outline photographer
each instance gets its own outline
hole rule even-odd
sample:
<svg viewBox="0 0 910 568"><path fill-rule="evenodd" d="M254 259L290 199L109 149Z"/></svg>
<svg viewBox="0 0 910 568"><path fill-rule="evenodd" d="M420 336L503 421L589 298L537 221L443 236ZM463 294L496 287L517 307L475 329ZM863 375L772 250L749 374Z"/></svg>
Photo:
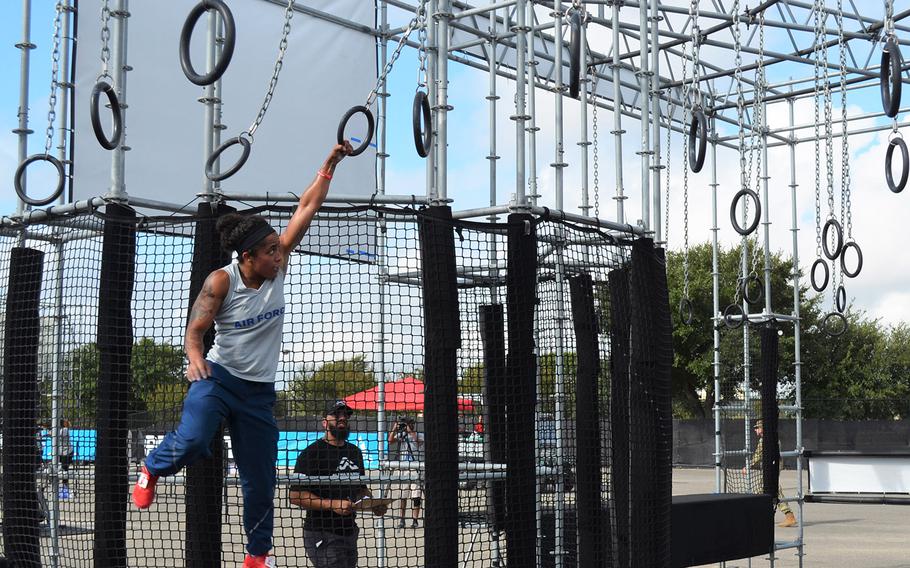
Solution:
<svg viewBox="0 0 910 568"><path fill-rule="evenodd" d="M388 437L390 458L399 461L423 461L423 435L418 434L416 430L416 421L412 418L404 416L399 416L391 428ZM407 501L411 500L412 510L412 528L418 528L423 495L422 483L418 481L414 483L401 485L400 506L401 516L397 528L405 528L405 510Z"/></svg>

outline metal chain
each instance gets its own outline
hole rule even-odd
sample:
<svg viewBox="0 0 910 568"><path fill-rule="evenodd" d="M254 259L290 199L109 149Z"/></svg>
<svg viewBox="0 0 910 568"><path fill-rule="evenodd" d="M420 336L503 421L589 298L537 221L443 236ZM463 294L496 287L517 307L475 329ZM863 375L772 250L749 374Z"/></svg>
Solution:
<svg viewBox="0 0 910 568"><path fill-rule="evenodd" d="M412 18L405 30L402 34L398 44L393 52L384 68L378 78L376 84L369 94L366 101L365 105L368 109L373 105L381 87L385 82L387 76L391 71L410 35L417 26L420 18L420 12L413 18Z"/></svg>
<svg viewBox="0 0 910 568"><path fill-rule="evenodd" d="M58 79L61 54L62 16L65 9L62 2L56 3L56 14L54 22L53 48L52 51L52 70L48 112L47 116L48 124L46 131L45 155L49 155L51 147L53 143L54 127L56 116L57 92L59 84Z"/></svg>
<svg viewBox="0 0 910 568"><path fill-rule="evenodd" d="M279 45L279 50L278 55L265 97L254 122L249 127L246 132L240 135L246 134L252 140L255 132L263 121L275 91L283 64L288 45L288 37L291 27L291 20L293 16L294 0L289 0L285 13L285 19L281 39Z"/></svg>
<svg viewBox="0 0 910 568"><path fill-rule="evenodd" d="M598 138L598 126L597 97L596 95L599 78L595 67L594 72L594 79L592 83L591 97L592 111L592 133L593 155L593 178L594 200L594 217L599 218L600 193L599 186L599 161Z"/></svg>
<svg viewBox="0 0 910 568"><path fill-rule="evenodd" d="M418 63L419 61L418 74L417 89L423 88L427 88L427 55L426 50L427 36L426 5L426 0L420 0L417 10L418 26L418 41L419 45L418 52Z"/></svg>
<svg viewBox="0 0 910 568"><path fill-rule="evenodd" d="M816 258L822 258L821 200L820 192L821 182L820 155L821 151L820 141L821 137L820 126L820 108L819 93L821 89L821 46L822 42L821 15L822 0L815 0L814 7L815 40L814 45L814 129L815 179L815 207L816 229Z"/></svg>
<svg viewBox="0 0 910 568"><path fill-rule="evenodd" d="M892 36L894 33L893 8L893 0L885 0L885 15L884 30L885 36Z"/></svg>
<svg viewBox="0 0 910 568"><path fill-rule="evenodd" d="M745 141L744 130L744 99L742 87L742 66L740 24L739 0L733 0L733 8L734 62L735 69L734 80L736 85L737 97L736 103L737 109L738 141L738 148L740 168L740 188L744 188L748 187L745 177L746 173L745 169L746 161L744 150Z"/></svg>
<svg viewBox="0 0 910 568"><path fill-rule="evenodd" d="M672 147L671 140L672 128L671 128L674 109L671 98L668 96L667 120L666 137L667 150L666 151L666 158L664 167L666 175L665 188L666 188L665 195L666 200L665 213L664 241L668 243L667 247L669 250L669 227L670 223L671 171L671 151ZM686 157L686 151L684 148L684 158ZM685 158L682 164L686 164ZM685 177L688 172L684 172Z"/></svg>
<svg viewBox="0 0 910 568"><path fill-rule="evenodd" d="M837 21L839 37L838 38L840 58L840 77L842 134L842 213L844 217L847 241L852 240L852 217L850 161L848 135L848 123L846 77L846 54L847 46L844 35L842 0L837 0Z"/></svg>
<svg viewBox="0 0 910 568"><path fill-rule="evenodd" d="M753 136L753 144L752 151L755 156L755 189L756 195L761 195L763 152L765 140L764 133L765 116L764 97L766 85L764 64L765 34L764 10L758 13L759 23L759 46L756 73L753 120L752 128ZM752 258L750 274L757 275L760 256L757 233L752 253ZM752 160L750 156L750 165Z"/></svg>
<svg viewBox="0 0 910 568"><path fill-rule="evenodd" d="M833 96L829 82L826 77L822 84L823 90L825 145L825 155L828 215L829 220L837 220L837 215L834 194L835 186L834 163L833 108ZM836 296L840 278L839 265L836 259L832 259L831 277L832 281L831 291L832 295L832 305L836 307ZM818 38L823 43L826 39L826 15L823 20L819 14L820 23L818 32L822 37ZM832 232L830 238L833 244L838 237ZM827 49L823 54L827 62Z"/></svg>
<svg viewBox="0 0 910 568"><path fill-rule="evenodd" d="M102 44L101 55L102 69L98 79L107 78L112 78L109 72L109 62L111 57L110 42L111 35L110 24L111 13L108 0L104 0L101 9L101 40Z"/></svg>

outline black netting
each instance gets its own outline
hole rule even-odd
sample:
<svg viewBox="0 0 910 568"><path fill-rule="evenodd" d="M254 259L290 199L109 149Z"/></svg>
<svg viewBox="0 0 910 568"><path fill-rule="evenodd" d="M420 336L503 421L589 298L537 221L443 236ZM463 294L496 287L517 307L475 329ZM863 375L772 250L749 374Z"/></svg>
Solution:
<svg viewBox="0 0 910 568"><path fill-rule="evenodd" d="M658 252L635 262L629 237L545 217L514 215L501 224L452 220L444 208L417 211L405 208L325 207L292 257L284 289L286 304L274 415L279 429L273 551L281 566L307 566L303 511L296 502L300 487L352 490L366 484L374 496L393 499L384 516L357 512L359 564L398 566L555 566L627 566L647 542L655 545L648 566L663 566L661 535L669 522L663 483L669 478L664 369L669 339L665 280ZM195 216L131 217L131 211L117 206L25 227L27 245L44 258L36 281L11 261L0 264L0 290L6 290L3 389L3 551L9 557L18 549L40 555L43 565L78 566L240 565L245 553L242 489L229 426L210 440L211 457L159 481L154 505L141 512L130 503L129 490L145 457L179 421L187 387L183 341L188 312L207 273L227 261L216 240L207 204ZM323 436L326 405L339 399L353 408L350 440L362 455L364 476L317 478L294 471L302 451ZM293 208L272 206L242 212L263 215L278 231L286 225ZM0 237L0 252L6 260L19 254L19 232ZM20 323L24 289L36 298L29 324ZM404 431L415 432L413 444L401 438Z"/></svg>

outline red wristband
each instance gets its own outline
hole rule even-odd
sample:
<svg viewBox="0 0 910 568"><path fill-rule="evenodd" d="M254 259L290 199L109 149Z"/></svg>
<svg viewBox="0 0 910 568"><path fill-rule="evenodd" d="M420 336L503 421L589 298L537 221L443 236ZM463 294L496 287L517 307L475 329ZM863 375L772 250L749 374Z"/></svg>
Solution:
<svg viewBox="0 0 910 568"><path fill-rule="evenodd" d="M332 175L329 174L321 170L317 170L317 175L324 178L328 180L332 180Z"/></svg>

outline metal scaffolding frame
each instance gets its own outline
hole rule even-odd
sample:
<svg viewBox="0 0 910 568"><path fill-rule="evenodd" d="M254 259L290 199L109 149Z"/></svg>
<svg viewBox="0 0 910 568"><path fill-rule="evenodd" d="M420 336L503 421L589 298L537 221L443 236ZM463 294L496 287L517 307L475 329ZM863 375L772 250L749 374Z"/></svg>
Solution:
<svg viewBox="0 0 910 568"><path fill-rule="evenodd" d="M489 75L489 207L456 211L456 218L485 218L493 222L509 212L549 213L609 231L650 235L662 243L662 204L660 139L663 128L686 134L684 88L692 78L680 76L684 61L698 65L698 91L708 116L713 219L715 347L719 346L720 311L718 261L718 149L739 150L737 74L725 60L739 37L732 30L737 21L745 25L740 72L787 62L809 70L814 63L814 3L796 0L767 0L738 14L716 2L698 14L699 61L692 62L693 21L687 2L615 0L501 0L482 5L456 0L426 0L428 96L432 106L433 142L426 163L426 193L422 196L386 194L386 84L381 85L378 99L377 195L371 199L330 195L329 202L405 204L453 202L448 190L448 74L450 63L470 66ZM793 414L797 425L796 449L784 455L802 455L800 350L796 146L817 140L815 135L798 135L815 124L796 124L793 108L797 101L819 96L809 72L804 75L761 85L743 77L739 91L764 102L787 101L790 119L786 127L770 128L746 113L745 130L764 138L763 200L768 196L767 150L776 147L789 147L790 168L793 280L793 313L776 315L771 309L769 243L770 212L766 206L762 223L765 301L761 313L743 315L754 324L773 319L794 324L796 403L783 411ZM860 3L848 1L842 16L849 61L844 82L837 61L822 61L832 91L878 88L880 71L874 60L880 52L885 20L860 11ZM615 217L600 219L592 213L588 175L588 110L611 112L615 154ZM129 197L123 183L129 147L123 144L112 154L111 184L107 194L79 203L66 203L64 195L48 210L31 210L21 201L15 213L1 218L0 226L6 233L57 214L91 210L113 201L166 211L185 211L185 206ZM553 160L556 210L540 208L537 174L537 94L540 90L555 93L555 154ZM409 20L418 10L417 0L376 0L380 24L375 29L308 6L294 6L297 12L376 37L381 69L388 61L388 41L401 41L404 28L390 28L390 9ZM568 72L566 21L571 10L584 11L582 85L579 116L566 116L563 108ZM640 121L640 223L631 225L622 165L624 116ZM582 162L581 213L564 211L564 170L567 166L562 129L566 119L582 123L581 158ZM128 0L116 0L112 41L115 86L125 113L129 9ZM24 161L28 134L28 92L31 1L23 0L23 35L16 47L21 49L19 160ZM508 111L515 126L515 186L502 192L497 182L501 132L497 132L496 116ZM202 143L207 155L221 144L220 80L206 89ZM202 200L295 201L297 197L223 192L219 183L202 176ZM58 151L59 160L66 161L72 120L67 108L73 78L58 81L62 91ZM850 117L847 135L897 129L897 123L858 127L852 124L885 116L882 111ZM222 29L216 13L208 16L208 67L218 59ZM759 13L765 27L785 37L773 52L757 46ZM837 11L825 5L822 15L826 49L837 45L838 30L830 25ZM63 0L66 10L62 50L63 70L69 71L71 1ZM910 46L910 26L902 25L910 9L893 15L897 43ZM723 410L719 392L721 361L715 348L715 420L718 432ZM498 77L514 81L514 107L502 108ZM802 566L802 527L793 542L777 543L777 549L795 548ZM553 250L559 290L564 286L560 243ZM716 483L719 491L723 451L718 437L716 447ZM556 542L555 566L563 566L563 542ZM802 507L802 475L794 500ZM748 386L748 335L745 331L746 381ZM564 419L560 395L556 410L558 422ZM382 228L377 226L377 244L382 249ZM493 253L490 273L500 270ZM910 83L906 65L899 81ZM383 271L379 280L386 282L392 276ZM265 0L284 7L287 0ZM419 44L409 39L404 43L415 49ZM738 103L751 108L753 99Z"/></svg>

